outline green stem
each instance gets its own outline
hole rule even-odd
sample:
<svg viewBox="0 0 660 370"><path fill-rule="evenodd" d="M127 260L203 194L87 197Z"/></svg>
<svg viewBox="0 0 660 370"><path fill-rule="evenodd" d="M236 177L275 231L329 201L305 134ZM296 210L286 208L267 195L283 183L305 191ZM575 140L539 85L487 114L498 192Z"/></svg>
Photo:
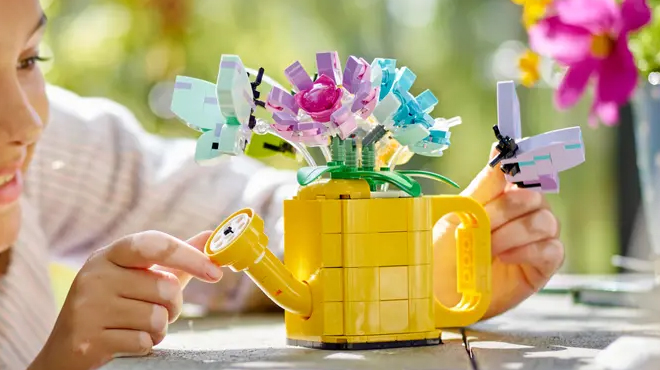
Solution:
<svg viewBox="0 0 660 370"><path fill-rule="evenodd" d="M399 170L398 173L412 177L417 177L426 178L446 183L456 188L460 188L460 186L456 183L450 179L446 177L432 172L419 170Z"/></svg>

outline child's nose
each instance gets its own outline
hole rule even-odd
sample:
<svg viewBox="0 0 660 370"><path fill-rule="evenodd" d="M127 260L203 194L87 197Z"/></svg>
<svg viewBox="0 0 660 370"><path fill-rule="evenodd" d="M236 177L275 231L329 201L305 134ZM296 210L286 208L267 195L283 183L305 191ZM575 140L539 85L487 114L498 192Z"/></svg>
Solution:
<svg viewBox="0 0 660 370"><path fill-rule="evenodd" d="M14 79L0 77L0 146L10 145L11 146L27 146L36 142L43 128L43 124L40 117L30 103L28 98L19 83Z"/></svg>

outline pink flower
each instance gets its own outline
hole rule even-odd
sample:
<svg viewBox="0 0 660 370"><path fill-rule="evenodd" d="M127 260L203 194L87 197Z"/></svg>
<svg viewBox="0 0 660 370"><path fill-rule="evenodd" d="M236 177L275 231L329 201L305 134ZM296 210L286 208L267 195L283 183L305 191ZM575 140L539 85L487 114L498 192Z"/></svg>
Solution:
<svg viewBox="0 0 660 370"><path fill-rule="evenodd" d="M637 84L637 70L634 59L628 47L628 34L641 28L651 20L651 11L646 0L624 0L620 6L615 0L556 0L548 10L550 15L529 29L530 46L537 53L554 59L568 68L567 72L555 95L555 103L559 109L564 109L576 104L592 78L596 81L595 98L591 109L589 123L596 126L598 118L608 125L614 125L618 120L618 108L629 100Z"/></svg>
<svg viewBox="0 0 660 370"><path fill-rule="evenodd" d="M317 122L325 122L329 121L332 114L341 107L341 102L342 92L331 78L324 74L317 78L313 85L310 89L299 91L294 97L297 104Z"/></svg>

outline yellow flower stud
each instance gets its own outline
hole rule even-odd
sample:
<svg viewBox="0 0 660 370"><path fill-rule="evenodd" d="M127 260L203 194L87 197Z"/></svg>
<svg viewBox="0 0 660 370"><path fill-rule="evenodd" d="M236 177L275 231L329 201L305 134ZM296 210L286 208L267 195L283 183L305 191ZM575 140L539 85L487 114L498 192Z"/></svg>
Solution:
<svg viewBox="0 0 660 370"><path fill-rule="evenodd" d="M545 15L547 7L552 3L552 0L510 0L514 3L523 6L523 12L522 21L526 29L528 29L539 21Z"/></svg>
<svg viewBox="0 0 660 370"><path fill-rule="evenodd" d="M532 87L540 78L540 73L539 69L540 59L539 55L535 53L528 49L520 58L518 62L518 66L521 73L521 82L524 86L528 87Z"/></svg>

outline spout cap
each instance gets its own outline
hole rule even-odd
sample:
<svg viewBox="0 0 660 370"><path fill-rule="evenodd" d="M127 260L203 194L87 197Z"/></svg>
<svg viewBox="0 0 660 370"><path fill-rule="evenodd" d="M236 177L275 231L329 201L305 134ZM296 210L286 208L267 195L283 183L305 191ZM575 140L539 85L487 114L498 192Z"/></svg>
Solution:
<svg viewBox="0 0 660 370"><path fill-rule="evenodd" d="M260 260L264 255L268 239L264 232L264 222L252 209L246 208L233 214L221 223L215 230L208 240L204 250L205 254L215 263L221 266L228 266L235 271L242 271Z"/></svg>

